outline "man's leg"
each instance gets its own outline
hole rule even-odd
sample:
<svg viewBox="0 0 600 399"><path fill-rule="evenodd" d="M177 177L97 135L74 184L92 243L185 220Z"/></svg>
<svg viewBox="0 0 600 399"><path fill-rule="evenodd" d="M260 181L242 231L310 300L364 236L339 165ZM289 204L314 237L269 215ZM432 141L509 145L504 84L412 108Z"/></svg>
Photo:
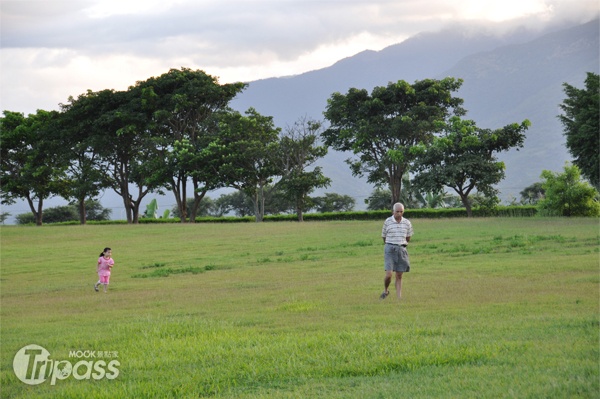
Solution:
<svg viewBox="0 0 600 399"><path fill-rule="evenodd" d="M380 295L380 299L385 299L389 294L389 286L391 282L392 275L392 271L390 270L386 270L386 274L384 280L384 290L382 294Z"/></svg>
<svg viewBox="0 0 600 399"><path fill-rule="evenodd" d="M392 271L386 271L386 274L384 280L384 291L385 293L389 293L389 286L391 282L392 276Z"/></svg>
<svg viewBox="0 0 600 399"><path fill-rule="evenodd" d="M404 272L396 272L396 277L395 284L397 299L401 299L402 278L403 273ZM391 276L390 274L390 278L391 280Z"/></svg>

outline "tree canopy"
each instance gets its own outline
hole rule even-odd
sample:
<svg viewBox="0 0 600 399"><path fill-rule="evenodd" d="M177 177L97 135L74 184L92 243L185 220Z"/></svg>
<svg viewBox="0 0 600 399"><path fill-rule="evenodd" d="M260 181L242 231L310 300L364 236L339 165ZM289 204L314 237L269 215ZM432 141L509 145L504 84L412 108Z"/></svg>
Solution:
<svg viewBox="0 0 600 399"><path fill-rule="evenodd" d="M280 128L275 127L272 117L264 116L251 107L243 115L236 111L229 111L220 115L219 124L219 135L207 148L208 158L212 159L212 166L225 186L235 188L242 191L254 200L256 221L261 222L264 215L265 189L279 173L275 159L277 151Z"/></svg>
<svg viewBox="0 0 600 399"><path fill-rule="evenodd" d="M569 151L574 158L573 162L580 170L582 175L588 179L598 190L600 187L600 75L589 72L585 80L585 89L579 89L564 82L564 90L567 97L559 107L565 112L559 118L563 125L566 138L566 145Z"/></svg>
<svg viewBox="0 0 600 399"><path fill-rule="evenodd" d="M468 196L474 189L491 199L497 198L497 191L492 185L499 183L504 176L505 164L496 159L495 153L523 146L525 136L523 132L531 125L527 119L520 124L514 123L495 130L478 128L474 121L453 116L440 137L436 137L430 145L422 143L412 151L419 156L414 169L418 173L414 179L416 185L427 191L438 192L444 187L452 188L459 196L467 211L468 216L472 216L471 205Z"/></svg>
<svg viewBox="0 0 600 399"><path fill-rule="evenodd" d="M175 196L182 222L187 220L188 213L186 196L188 180L192 182L194 199L189 216L190 221L194 221L201 201L208 191L219 188L221 184L203 157L203 151L215 138L217 127L217 113L226 109L229 102L248 85L243 83L219 84L217 79L200 70L196 71L186 68L180 70L174 69L158 77L153 77L137 84L142 91L143 110L149 114L150 128L154 130L162 162L157 164L153 176L157 184L167 187Z"/></svg>
<svg viewBox="0 0 600 399"><path fill-rule="evenodd" d="M410 84L402 80L389 84L385 87L375 87L370 94L364 89L351 88L346 94L334 93L328 100L325 116L331 125L322 135L326 144L337 150L352 152L359 159L347 159L354 176L368 176L368 182L378 185L388 185L392 193L392 202L397 202L401 196L402 177L416 157L410 149L420 143L429 143L450 115L463 115L465 111L462 107L463 100L451 95L462 86L462 79L446 78L441 80L427 79Z"/></svg>
<svg viewBox="0 0 600 399"><path fill-rule="evenodd" d="M292 126L288 126L280 138L278 160L283 176L276 186L285 193L286 198L294 203L297 216L299 221L303 221L303 214L310 204L308 195L317 188L325 188L331 184L331 180L324 175L321 168L317 166L312 170L306 170L312 165L327 154L327 146L318 145L319 135L322 123L305 117L298 120Z"/></svg>
<svg viewBox="0 0 600 399"><path fill-rule="evenodd" d="M67 167L67 160L59 155L59 149L62 144L56 135L58 112L38 110L36 114L24 115L16 112L4 111L3 116L0 120L0 162L1 166L0 183L2 189L0 193L3 203L11 204L18 198L25 198L35 218L37 225L41 225L43 218L43 204L45 200L55 195L60 195L65 193L67 189L66 171Z"/></svg>
<svg viewBox="0 0 600 399"><path fill-rule="evenodd" d="M600 216L600 204L598 201L598 191L588 183L581 180L581 172L577 166L566 164L563 173L553 172L545 169L540 176L545 180L541 183L545 193L545 197L537 203L542 214L558 216Z"/></svg>

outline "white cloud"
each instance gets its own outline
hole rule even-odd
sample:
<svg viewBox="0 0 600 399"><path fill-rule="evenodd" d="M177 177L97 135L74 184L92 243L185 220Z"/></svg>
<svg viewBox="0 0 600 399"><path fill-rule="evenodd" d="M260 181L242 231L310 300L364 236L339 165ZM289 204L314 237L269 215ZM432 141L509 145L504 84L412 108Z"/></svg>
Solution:
<svg viewBox="0 0 600 399"><path fill-rule="evenodd" d="M482 19L499 22L531 15L547 14L553 8L546 1L540 0L493 0L489 1L473 0L465 2L464 7L461 11L460 15L466 19Z"/></svg>

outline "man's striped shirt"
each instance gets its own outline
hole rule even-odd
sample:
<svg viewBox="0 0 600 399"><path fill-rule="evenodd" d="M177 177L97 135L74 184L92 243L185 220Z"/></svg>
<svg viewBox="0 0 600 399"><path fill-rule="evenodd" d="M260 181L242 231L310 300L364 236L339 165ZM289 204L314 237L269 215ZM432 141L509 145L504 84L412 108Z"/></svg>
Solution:
<svg viewBox="0 0 600 399"><path fill-rule="evenodd" d="M407 245L408 243L405 237L411 237L413 234L413 230L411 222L407 218L402 218L400 222L397 222L393 216L388 217L383 224L382 237L385 238L385 242L390 244L401 245Z"/></svg>

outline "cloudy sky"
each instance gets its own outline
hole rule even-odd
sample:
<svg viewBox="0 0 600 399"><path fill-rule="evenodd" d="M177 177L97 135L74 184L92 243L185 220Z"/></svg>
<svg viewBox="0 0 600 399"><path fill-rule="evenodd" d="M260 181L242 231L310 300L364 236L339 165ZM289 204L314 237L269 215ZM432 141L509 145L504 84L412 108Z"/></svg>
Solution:
<svg viewBox="0 0 600 399"><path fill-rule="evenodd" d="M565 19L575 22L584 22L598 15L598 0L259 0L0 0L1 35L0 106L3 110L31 113L38 109L58 109L58 104L87 90L124 89L138 81L167 72L169 68L185 67L202 70L219 78L220 82L249 81L268 77L292 75L329 66L339 59L353 55L365 49L378 50L423 31L434 31L458 22L483 23L490 27L526 25L533 28Z"/></svg>

